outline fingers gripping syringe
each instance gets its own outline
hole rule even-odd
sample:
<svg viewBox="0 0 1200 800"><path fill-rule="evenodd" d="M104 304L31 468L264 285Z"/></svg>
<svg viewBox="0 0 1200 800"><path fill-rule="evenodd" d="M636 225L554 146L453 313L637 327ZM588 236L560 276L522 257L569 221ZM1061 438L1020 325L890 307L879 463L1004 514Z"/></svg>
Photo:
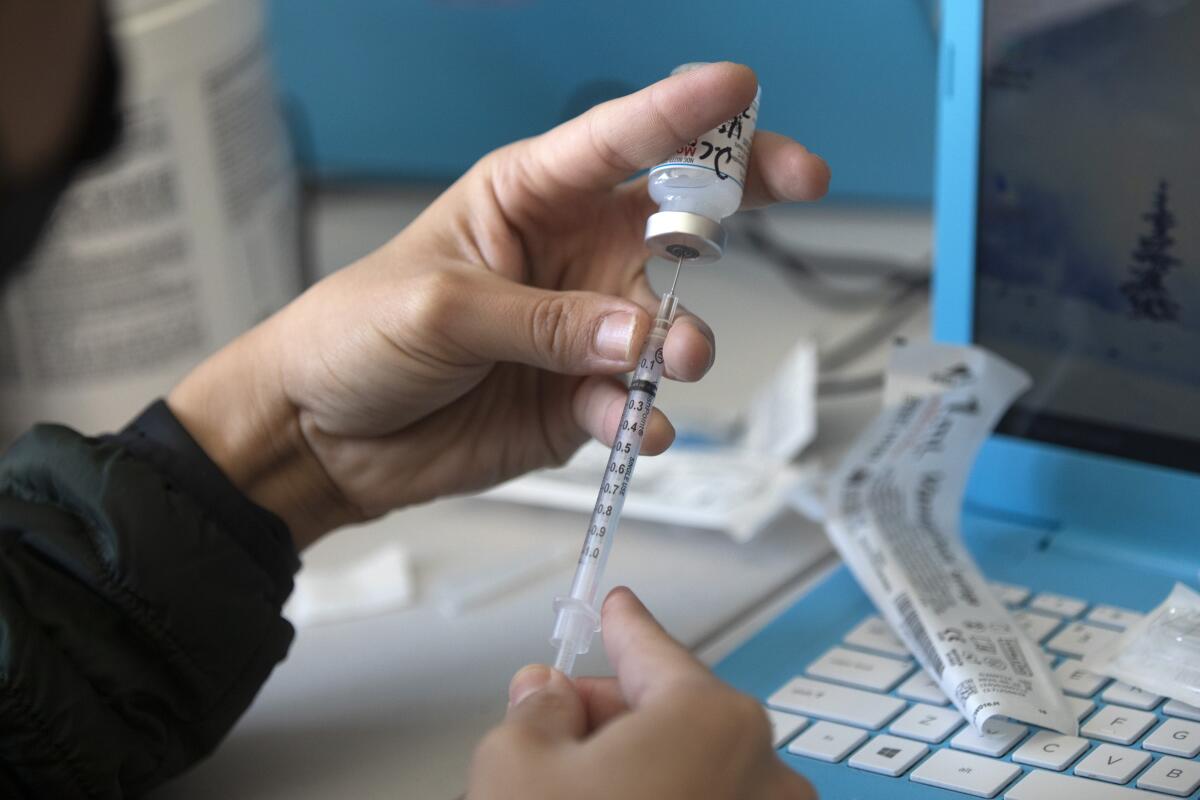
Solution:
<svg viewBox="0 0 1200 800"><path fill-rule="evenodd" d="M628 395L585 538L568 597L557 597L554 605L557 616L550 643L558 650L554 667L567 675L571 674L576 657L588 652L593 635L599 630L600 617L596 602L602 576L619 522L624 503L663 371L663 346L679 303L674 291L684 257L680 254L670 290L663 296L655 319L645 341L629 389Z"/></svg>
<svg viewBox="0 0 1200 800"><path fill-rule="evenodd" d="M602 577L663 371L663 346L677 307L675 288L684 259L695 265L719 260L724 253L725 233L720 221L740 207L760 102L757 94L750 106L699 138L703 143L724 142L727 146L697 149L694 144L682 146L649 172L647 189L660 208L646 220L645 244L653 254L678 259L670 290L663 297L639 359L584 542L569 595L555 599L556 620L551 642L558 651L554 667L570 676L576 657L588 652L593 635L599 630L600 615L596 603ZM674 74L701 68L701 64L688 64L675 69Z"/></svg>

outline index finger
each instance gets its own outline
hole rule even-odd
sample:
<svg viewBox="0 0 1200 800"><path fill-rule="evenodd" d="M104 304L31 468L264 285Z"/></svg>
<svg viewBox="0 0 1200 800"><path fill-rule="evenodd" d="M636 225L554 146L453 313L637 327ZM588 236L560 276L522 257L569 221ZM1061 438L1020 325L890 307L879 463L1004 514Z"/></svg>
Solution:
<svg viewBox="0 0 1200 800"><path fill-rule="evenodd" d="M752 70L744 65L721 62L671 76L635 93L603 103L541 135L531 142L530 150L536 164L551 178L560 184L583 190L594 190L613 187L638 170L654 166L682 144L710 130L750 105L757 90L757 80Z"/></svg>
<svg viewBox="0 0 1200 800"><path fill-rule="evenodd" d="M715 682L709 670L688 651L667 634L636 596L628 588L618 587L610 592L602 606L602 633L607 654L616 673L622 694L630 707L635 708L660 692L682 683Z"/></svg>

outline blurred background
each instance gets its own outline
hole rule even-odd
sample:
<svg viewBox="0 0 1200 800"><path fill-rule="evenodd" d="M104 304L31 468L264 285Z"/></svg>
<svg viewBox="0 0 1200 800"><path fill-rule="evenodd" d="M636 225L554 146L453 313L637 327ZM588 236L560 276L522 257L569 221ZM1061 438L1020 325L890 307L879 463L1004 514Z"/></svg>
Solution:
<svg viewBox="0 0 1200 800"><path fill-rule="evenodd" d="M795 137L829 160L835 177L831 197L842 202L928 203L931 193L937 5L931 0L815 0L787 3L756 0L729 4L710 0L685 5L616 0L602 4L472 0L429 2L362 0L333 4L316 0L279 0L269 4L268 40L304 168L320 178L450 180L491 148L544 130L604 100L630 92L666 75L674 65L694 61L735 60L755 68L764 91L760 125Z"/></svg>
<svg viewBox="0 0 1200 800"><path fill-rule="evenodd" d="M770 2L659 4L617 0L604 3L438 0L113 0L109 9L121 59L125 135L115 154L76 178L37 254L0 297L0 442L40 419L57 419L91 432L113 428L172 385L197 361L282 305L308 283L380 244L476 159L494 147L538 133L600 102L653 82L684 61L732 59L754 66L763 85L762 126L794 136L827 159L835 177L824 205L926 217L931 196L937 8L935 0ZM803 259L776 240L793 233L819 249L825 222L819 211L769 237L761 222L738 242L759 248L793 278L811 277L820 259ZM894 256L887 263L857 266L887 273L921 267ZM804 211L773 210L781 219Z"/></svg>

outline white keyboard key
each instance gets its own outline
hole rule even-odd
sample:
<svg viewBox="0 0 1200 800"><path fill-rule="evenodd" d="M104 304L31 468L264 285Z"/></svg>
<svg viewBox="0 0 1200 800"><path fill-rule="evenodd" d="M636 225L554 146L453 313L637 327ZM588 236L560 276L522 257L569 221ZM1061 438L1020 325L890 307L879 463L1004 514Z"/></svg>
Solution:
<svg viewBox="0 0 1200 800"><path fill-rule="evenodd" d="M769 698L767 704L777 709L873 729L880 728L901 712L908 705L901 699L800 677L796 677Z"/></svg>
<svg viewBox="0 0 1200 800"><path fill-rule="evenodd" d="M1069 619L1079 616L1087 606L1086 602L1077 598L1046 592L1042 592L1035 596L1029 603L1030 608Z"/></svg>
<svg viewBox="0 0 1200 800"><path fill-rule="evenodd" d="M1026 587L997 581L990 581L990 584L1000 602L1005 605L1012 606L1017 606L1024 602L1031 594L1030 590Z"/></svg>
<svg viewBox="0 0 1200 800"><path fill-rule="evenodd" d="M1153 790L1179 796L1190 796L1200 785L1200 764L1168 756L1160 759L1137 780L1137 787Z"/></svg>
<svg viewBox="0 0 1200 800"><path fill-rule="evenodd" d="M928 747L923 744L891 735L878 735L851 756L847 763L852 767L895 777L899 777L928 752Z"/></svg>
<svg viewBox="0 0 1200 800"><path fill-rule="evenodd" d="M773 745L777 749L809 724L810 720L805 717L786 713L770 709L765 709L771 726Z"/></svg>
<svg viewBox="0 0 1200 800"><path fill-rule="evenodd" d="M1000 757L1009 751L1028 731L1027 726L1005 720L992 719L984 724L984 734L980 734L973 726L968 725L950 741L950 746L956 749L964 750L991 757Z"/></svg>
<svg viewBox="0 0 1200 800"><path fill-rule="evenodd" d="M1143 791L1101 783L1068 775L1040 770L1034 770L1004 794L1004 800L1102 800L1163 800L1162 796Z"/></svg>
<svg viewBox="0 0 1200 800"><path fill-rule="evenodd" d="M1145 749L1186 758L1193 758L1200 754L1200 724L1178 719L1167 719L1148 736L1142 744Z"/></svg>
<svg viewBox="0 0 1200 800"><path fill-rule="evenodd" d="M1194 706L1175 700L1169 700L1163 707L1163 713L1170 716L1193 720L1194 721L1200 721L1200 707Z"/></svg>
<svg viewBox="0 0 1200 800"><path fill-rule="evenodd" d="M942 748L918 767L910 777L912 781L986 798L992 797L1016 778L1022 771L1017 765L1004 761L999 761Z"/></svg>
<svg viewBox="0 0 1200 800"><path fill-rule="evenodd" d="M1108 682L1108 678L1096 674L1085 668L1080 661L1073 659L1066 659L1054 669L1053 673L1056 681L1066 694L1078 697L1090 697Z"/></svg>
<svg viewBox="0 0 1200 800"><path fill-rule="evenodd" d="M909 699L936 705L949 705L949 700L939 686L922 668L901 684L896 690L898 694Z"/></svg>
<svg viewBox="0 0 1200 800"><path fill-rule="evenodd" d="M912 706L888 726L891 733L930 743L938 743L942 741L965 722L958 709L933 706L919 703Z"/></svg>
<svg viewBox="0 0 1200 800"><path fill-rule="evenodd" d="M831 762L841 761L850 752L861 744L867 737L867 733L859 729L822 721L816 723L791 742L787 749L789 753Z"/></svg>
<svg viewBox="0 0 1200 800"><path fill-rule="evenodd" d="M1044 641L1049 634L1061 624L1061 618L1027 610L1013 611L1013 617L1024 629L1033 641L1039 644Z"/></svg>
<svg viewBox="0 0 1200 800"><path fill-rule="evenodd" d="M810 665L807 670L808 675L875 691L887 692L913 671L913 662L901 661L888 657L865 653L842 647L833 647Z"/></svg>
<svg viewBox="0 0 1200 800"><path fill-rule="evenodd" d="M1151 710L1157 707L1162 701L1163 697L1155 695L1121 681L1114 681L1101 695L1102 700L1144 710Z"/></svg>
<svg viewBox="0 0 1200 800"><path fill-rule="evenodd" d="M1074 769L1076 775L1122 784L1129 782L1151 759L1150 754L1140 750L1116 746L1111 744L1101 744L1089 753Z"/></svg>
<svg viewBox="0 0 1200 800"><path fill-rule="evenodd" d="M1064 770L1089 748L1089 742L1083 738L1065 735L1050 731L1039 731L1014 752L1013 760L1019 763L1059 771Z"/></svg>
<svg viewBox="0 0 1200 800"><path fill-rule="evenodd" d="M1046 644L1047 649L1069 656L1084 657L1099 649L1108 645L1121 636L1119 632L1106 628L1082 622L1076 622L1068 625L1056 634Z"/></svg>
<svg viewBox="0 0 1200 800"><path fill-rule="evenodd" d="M1108 605L1097 605L1090 610L1086 617L1089 621L1110 626L1123 630L1144 618L1143 614L1130 610Z"/></svg>
<svg viewBox="0 0 1200 800"><path fill-rule="evenodd" d="M1103 707L1082 726L1081 732L1084 736L1127 745L1136 741L1157 719L1154 714L1113 705Z"/></svg>
<svg viewBox="0 0 1200 800"><path fill-rule="evenodd" d="M893 656L904 658L909 658L910 654L907 648L903 643L894 633L886 621L876 615L872 615L862 621L844 637L844 643Z"/></svg>
<svg viewBox="0 0 1200 800"><path fill-rule="evenodd" d="M1095 708L1095 703L1089 699L1067 696L1065 699L1068 705L1076 714L1077 721L1081 721L1091 713Z"/></svg>

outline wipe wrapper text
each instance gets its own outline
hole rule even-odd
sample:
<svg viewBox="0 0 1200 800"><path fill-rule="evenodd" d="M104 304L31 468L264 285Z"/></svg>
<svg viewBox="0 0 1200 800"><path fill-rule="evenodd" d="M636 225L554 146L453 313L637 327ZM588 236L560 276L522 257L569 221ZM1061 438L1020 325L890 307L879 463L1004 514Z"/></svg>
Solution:
<svg viewBox="0 0 1200 800"><path fill-rule="evenodd" d="M959 521L966 480L977 452L1004 411L1031 384L1027 375L1000 358L978 348L922 342L896 345L891 355L883 410L852 447L831 480L826 522L829 535L855 577L901 639L969 722L979 731L991 717L1006 717L1072 735L1077 732L1077 720L1051 675L1041 653L993 593L962 543Z"/></svg>

